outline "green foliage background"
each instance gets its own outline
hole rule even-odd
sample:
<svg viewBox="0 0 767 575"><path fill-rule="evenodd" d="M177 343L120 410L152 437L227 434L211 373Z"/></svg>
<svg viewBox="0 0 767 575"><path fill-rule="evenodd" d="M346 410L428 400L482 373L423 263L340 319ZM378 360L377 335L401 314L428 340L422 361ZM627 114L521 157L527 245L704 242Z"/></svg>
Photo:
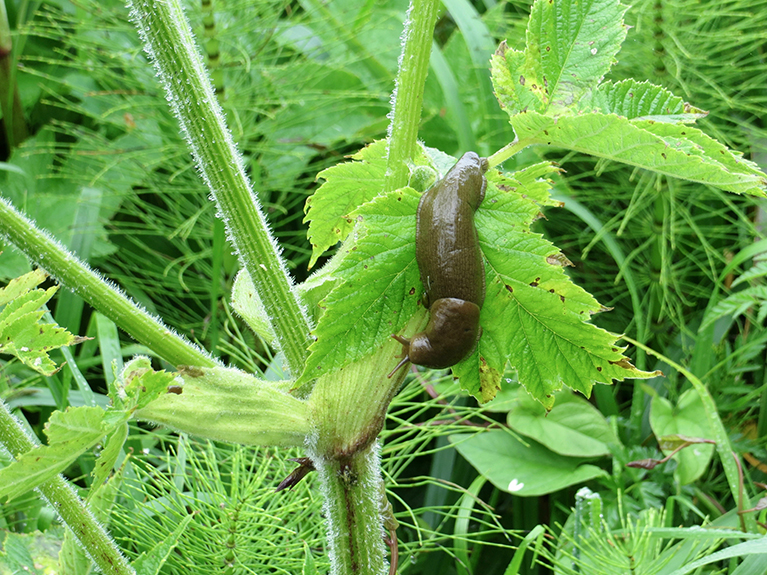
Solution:
<svg viewBox="0 0 767 575"><path fill-rule="evenodd" d="M238 266L121 1L96 0L6 1L12 32L15 78L30 136L18 149L2 149L1 193L168 324L234 365L280 380L280 369L266 345L232 314L227 301ZM765 234L763 202L573 153L529 148L504 165L509 170L549 159L563 168L553 190L565 209L549 209L536 225L573 263L571 278L613 311L594 316L594 323L616 333L624 332L687 367L709 386L737 449L757 464L744 469L747 484L765 480L767 406L764 295L749 291L744 304L712 309L728 294L760 287L765 274L762 248L746 253ZM318 187L314 175L385 134L406 3L400 0L374 2L248 1L213 2L214 30L203 27L208 12L197 3L186 6L195 31L210 53L221 52L214 71L230 126L296 280L305 280L311 252L303 221L305 200ZM245 572L259 564L286 573L324 571L318 500L310 477L289 494L271 492L290 470L286 453L209 445L132 425L127 445L133 448L111 526L128 555L137 555L168 534L191 507L200 511L199 527L184 534L166 572ZM460 454L460 433L500 423L508 440L514 436L504 422L515 398L478 410L447 381L411 382L394 402L383 441L386 479L401 528L400 573L503 573L512 555L506 529L524 535L540 523L571 537L576 485L542 496L518 497L483 480ZM762 1L638 0L625 15L631 27L609 78L616 81L632 77L662 85L710 114L696 124L713 137L767 168L765 5ZM732 500L718 462L704 463L692 482L681 482L673 462L649 471L626 468L627 461L660 456L651 406L685 406L688 383L667 365L657 365L641 352L633 359L640 369L661 369L667 376L643 383L595 387L595 404L620 443L592 462L605 472L588 485L602 496L606 521L614 529L637 524L666 527L699 524L706 517L734 526ZM492 92L487 62L501 39L522 50L530 2L448 1L438 23L420 134L425 144L455 155L470 149L487 156L512 140L514 135ZM55 320L73 333L96 337L76 348L74 362L99 398L114 375L113 364L144 350L122 338L73 295L61 292L51 305ZM0 391L11 407L22 408L38 434L53 409L83 404L87 393L66 369L47 378L8 360ZM2 507L0 524L10 535L54 530L54 513L31 494ZM25 259L6 245L0 259L0 272L7 280L29 270ZM94 457L84 454L66 474L86 489ZM520 573L545 573L547 564L562 562L562 548L531 567L528 556Z"/></svg>

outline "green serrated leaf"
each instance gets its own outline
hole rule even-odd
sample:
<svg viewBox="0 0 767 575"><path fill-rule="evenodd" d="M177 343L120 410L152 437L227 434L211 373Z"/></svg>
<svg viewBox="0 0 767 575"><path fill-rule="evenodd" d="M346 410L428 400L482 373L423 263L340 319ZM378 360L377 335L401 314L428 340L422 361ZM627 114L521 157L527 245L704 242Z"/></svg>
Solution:
<svg viewBox="0 0 767 575"><path fill-rule="evenodd" d="M605 82L599 85L595 91L585 97L579 104L579 110L586 112L597 111L607 114L613 114L631 119L641 119L662 122L677 123L692 122L706 116L708 113L690 105L664 88L647 82L639 82L632 79L616 82Z"/></svg>
<svg viewBox="0 0 767 575"><path fill-rule="evenodd" d="M508 193L496 192L490 186L485 201L492 209L478 210L476 220L481 246L486 259L486 297L481 316L483 332L480 342L480 354L492 368L502 372L507 359L518 372L520 381L535 398L550 408L554 402L553 392L561 388L563 382L588 396L594 383L611 383L612 378L649 377L653 375L633 368L615 345L616 336L585 322L592 314L604 309L589 293L572 283L561 267L568 263L554 246L539 235L529 232L529 224L538 212L537 204L529 199L527 191L536 187L538 195L547 193L548 183L539 179L542 167L538 165L517 173L512 177L498 182ZM474 389L467 389L471 393L479 398ZM548 173L556 168L548 166Z"/></svg>
<svg viewBox="0 0 767 575"><path fill-rule="evenodd" d="M733 282L731 286L733 288L744 282L749 282L767 277L767 261L755 261L752 267L737 277Z"/></svg>
<svg viewBox="0 0 767 575"><path fill-rule="evenodd" d="M611 114L585 113L580 116L552 118L533 112L527 112L513 117L511 121L518 138L572 150L628 164L669 176L710 185L732 192L750 194L764 197L767 186L767 177L756 166L691 126L642 120L631 120Z"/></svg>
<svg viewBox="0 0 767 575"><path fill-rule="evenodd" d="M386 169L386 157L387 141L378 140L352 156L353 161L336 165L319 173L317 177L326 180L306 202L304 223L309 222L308 237L313 247L309 268L313 267L317 260L326 250L345 238L352 230L354 223L349 216L359 205L371 200L381 192L381 185Z"/></svg>
<svg viewBox="0 0 767 575"><path fill-rule="evenodd" d="M510 115L514 115L528 109L539 111L543 108L543 102L532 88L536 83L531 72L525 68L525 53L509 48L504 40L491 59L491 75L496 96L501 107Z"/></svg>
<svg viewBox="0 0 767 575"><path fill-rule="evenodd" d="M547 176L558 170L549 163L540 163L507 177L491 171L486 198L475 216L481 245L487 259L486 272L487 295L481 317L482 334L477 351L452 368L461 381L461 386L483 403L496 394L507 360L517 369L528 390L549 408L553 403L552 393L566 381L574 389L588 395L594 382L609 383L616 378L653 376L635 369L614 345L616 336L585 322L591 314L603 309L594 298L570 281L561 267L569 263L554 246L529 230L530 223L538 216L542 205L550 205ZM423 290L415 257L415 215L420 195L406 187L375 199L357 210L361 219L356 243L346 246L334 274L341 281L324 301L325 311L314 333L316 339L300 383L357 361L398 331L419 309L418 302Z"/></svg>
<svg viewBox="0 0 767 575"><path fill-rule="evenodd" d="M6 305L9 302L25 294L47 279L47 274L42 270L38 268L33 271L16 278L10 280L6 287L0 288L0 306Z"/></svg>
<svg viewBox="0 0 767 575"><path fill-rule="evenodd" d="M301 446L310 432L309 409L305 403L285 393L284 386L258 379L236 369L187 367L182 369L179 374L184 383L158 397L136 412L136 417L194 435L216 440L247 445Z"/></svg>
<svg viewBox="0 0 767 575"><path fill-rule="evenodd" d="M104 446L95 463L93 471L93 482L92 492L89 496L89 500L93 494L97 492L97 488L103 485L109 477L114 466L121 452L123 446L127 438L129 429L127 422L118 426L113 432L109 434L105 442Z"/></svg>
<svg viewBox="0 0 767 575"><path fill-rule="evenodd" d="M361 218L358 241L349 248L334 275L344 281L329 294L324 303L325 311L314 333L318 339L310 347L310 354L302 379L317 377L357 360L379 346L402 326L416 313L422 290L418 268L415 259L415 214L420 196L410 188L404 188L377 198L360 208L355 214Z"/></svg>
<svg viewBox="0 0 767 575"><path fill-rule="evenodd" d="M107 418L114 417L113 413L122 420L123 414L132 412L145 406L150 402L167 392L168 388L177 378L177 374L163 371L154 371L150 359L145 356L137 356L128 362L117 376L108 386L108 394L115 409L108 411Z"/></svg>
<svg viewBox="0 0 767 575"><path fill-rule="evenodd" d="M626 28L623 22L623 16L628 7L615 0L584 0L577 2L557 0L535 0L528 24L524 68L518 72L510 71L511 78L528 75L525 84L544 104L540 111L550 115L556 115L566 112L588 91L595 88L609 70L626 35Z"/></svg>
<svg viewBox="0 0 767 575"><path fill-rule="evenodd" d="M97 444L105 434L111 432L118 423L105 424L105 411L98 407L68 408L65 412L54 412L46 424L46 431L50 444L39 446L24 454L13 454L17 460L0 471L0 497L7 496L11 499L37 487L42 483L49 480L67 467L83 453ZM127 415L122 415L122 423L127 419Z"/></svg>
<svg viewBox="0 0 767 575"><path fill-rule="evenodd" d="M731 295L719 302L707 313L699 329L703 330L720 318L726 315L736 318L747 312L754 307L763 307L767 301L767 286L759 285L758 286L750 287Z"/></svg>
<svg viewBox="0 0 767 575"><path fill-rule="evenodd" d="M43 568L40 551L50 546L53 542L44 540L52 537L38 533L20 534L4 529L4 535L0 545L0 575L14 575L22 573L32 575L37 575L41 573ZM47 569L53 566L47 564Z"/></svg>
<svg viewBox="0 0 767 575"><path fill-rule="evenodd" d="M0 299L6 303L0 313L0 352L14 355L26 365L42 374L50 375L56 372L58 368L48 354L51 350L81 342L81 338L75 336L55 324L41 324L40 320L45 312L43 308L59 288L55 286L45 290L32 288L45 279L46 275L40 271L35 271L11 281L0 293Z"/></svg>

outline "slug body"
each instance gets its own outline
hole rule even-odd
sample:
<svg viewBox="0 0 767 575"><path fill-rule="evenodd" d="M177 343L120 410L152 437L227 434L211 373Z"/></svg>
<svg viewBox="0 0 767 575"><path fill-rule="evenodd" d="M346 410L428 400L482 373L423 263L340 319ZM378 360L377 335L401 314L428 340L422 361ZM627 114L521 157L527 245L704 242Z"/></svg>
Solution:
<svg viewBox="0 0 767 575"><path fill-rule="evenodd" d="M422 195L417 212L416 258L425 292L425 304L430 308L430 319L424 331L416 334L410 340L400 336L392 336L403 345L404 358L388 376L408 362L436 369L449 367L459 362L473 350L480 335L479 317L485 294L484 266L473 215L484 198L487 183L484 175L488 168L487 160L469 151L452 167L444 177Z"/></svg>

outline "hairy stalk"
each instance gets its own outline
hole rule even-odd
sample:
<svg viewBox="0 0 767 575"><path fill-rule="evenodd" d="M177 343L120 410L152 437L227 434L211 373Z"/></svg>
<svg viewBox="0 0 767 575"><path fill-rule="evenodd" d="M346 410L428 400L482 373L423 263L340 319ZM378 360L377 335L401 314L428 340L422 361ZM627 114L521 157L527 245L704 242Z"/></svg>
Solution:
<svg viewBox="0 0 767 575"><path fill-rule="evenodd" d="M130 565L110 536L96 520L84 503L61 475L39 486L38 490L56 511L89 556L105 575L135 575L135 571ZM5 448L15 457L31 450L39 444L29 436L18 421L12 416L4 402L0 399L0 437Z"/></svg>
<svg viewBox="0 0 767 575"><path fill-rule="evenodd" d="M488 158L489 166L492 167L499 165L525 148L537 142L531 139L516 139L502 148Z"/></svg>
<svg viewBox="0 0 767 575"><path fill-rule="evenodd" d="M699 395L705 411L708 423L713 433L717 451L727 479L731 494L739 509L747 509L751 507L748 496L741 488L741 477L738 469L739 465L733 458L734 454L727 432L718 413L715 403L706 386L691 372L663 355L640 343L624 335L623 339L645 351L649 354L658 358L678 371L689 380ZM757 524L753 514L746 514L744 520L747 532L757 533Z"/></svg>
<svg viewBox="0 0 767 575"><path fill-rule="evenodd" d="M137 27L146 50L154 64L167 95L171 108L178 119L201 175L211 191L232 242L244 267L249 274L266 308L278 340L292 374L297 377L303 369L309 343L310 323L295 294L284 262L245 171L244 163L225 124L223 112L217 101L189 25L178 0L136 0L130 3L132 20Z"/></svg>
<svg viewBox="0 0 767 575"><path fill-rule="evenodd" d="M173 365L185 365L205 367L213 367L221 365L204 351L170 329L131 300L113 285L107 282L83 262L14 209L5 199L0 204L0 232L19 248L25 255L104 315L113 321L136 340L151 349L161 357Z"/></svg>
<svg viewBox="0 0 767 575"><path fill-rule="evenodd" d="M399 68L392 97L391 122L389 128L389 143L387 173L384 186L384 193L408 184L408 163L415 155L425 82L428 70L433 35L437 11L440 5L439 0L412 0L405 23L402 37L403 43L403 51L400 57Z"/></svg>
<svg viewBox="0 0 767 575"><path fill-rule="evenodd" d="M385 493L380 471L380 462L377 443L345 459L326 458L310 452L314 464L319 473L320 487L324 496L323 510L328 524L333 527L328 532L329 552L332 575L386 575L389 570L385 555L383 522L381 518L382 498Z"/></svg>

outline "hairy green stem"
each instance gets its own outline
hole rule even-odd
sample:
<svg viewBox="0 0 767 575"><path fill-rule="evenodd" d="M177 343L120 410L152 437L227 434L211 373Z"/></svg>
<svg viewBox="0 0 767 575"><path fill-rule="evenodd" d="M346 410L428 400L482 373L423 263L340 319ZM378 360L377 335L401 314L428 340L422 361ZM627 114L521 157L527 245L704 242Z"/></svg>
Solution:
<svg viewBox="0 0 767 575"><path fill-rule="evenodd" d="M531 145L538 143L540 143L533 139L516 139L502 148L488 158L489 166L492 167L499 165L525 148Z"/></svg>
<svg viewBox="0 0 767 575"><path fill-rule="evenodd" d="M385 554L383 520L381 513L384 488L380 472L380 464L377 443L347 458L343 459L329 459L313 454L312 460L319 473L320 488L324 496L323 511L331 528L328 533L329 551L333 575L384 575L389 572Z"/></svg>
<svg viewBox="0 0 767 575"><path fill-rule="evenodd" d="M149 314L112 285L108 283L85 264L18 212L3 199L0 203L0 231L28 257L100 312L113 321L135 339L148 347L171 364L210 367L220 365L210 355L167 327L158 319Z"/></svg>
<svg viewBox="0 0 767 575"><path fill-rule="evenodd" d="M426 77L428 71L433 34L438 9L441 3L437 0L412 0L403 31L403 50L396 80L389 132L388 164L384 187L384 193L405 186L408 181L408 162L412 160L415 154Z"/></svg>
<svg viewBox="0 0 767 575"><path fill-rule="evenodd" d="M713 433L717 451L727 479L731 494L739 509L747 509L751 507L748 496L741 488L741 478L739 472L739 463L734 460L735 454L729 440L729 436L720 418L713 398L706 387L693 373L661 354L627 336L623 336L624 340L642 349L649 354L658 358L678 371L689 380L698 394L702 402L708 423ZM757 533L757 524L753 514L746 514L744 520L747 532Z"/></svg>
<svg viewBox="0 0 767 575"><path fill-rule="evenodd" d="M188 22L178 0L135 0L130 3L132 19L153 62L202 176L212 193L231 240L265 307L290 370L295 377L302 373L309 343L310 323L294 291L284 262L245 171L244 163L225 124L223 112L216 98Z"/></svg>
<svg viewBox="0 0 767 575"><path fill-rule="evenodd" d="M135 571L130 565L108 533L104 530L72 488L61 475L41 485L37 488L43 496L57 512L90 557L103 573L109 575L135 575ZM4 447L15 457L27 452L37 446L38 442L28 435L18 421L12 416L4 402L0 399L0 438Z"/></svg>

